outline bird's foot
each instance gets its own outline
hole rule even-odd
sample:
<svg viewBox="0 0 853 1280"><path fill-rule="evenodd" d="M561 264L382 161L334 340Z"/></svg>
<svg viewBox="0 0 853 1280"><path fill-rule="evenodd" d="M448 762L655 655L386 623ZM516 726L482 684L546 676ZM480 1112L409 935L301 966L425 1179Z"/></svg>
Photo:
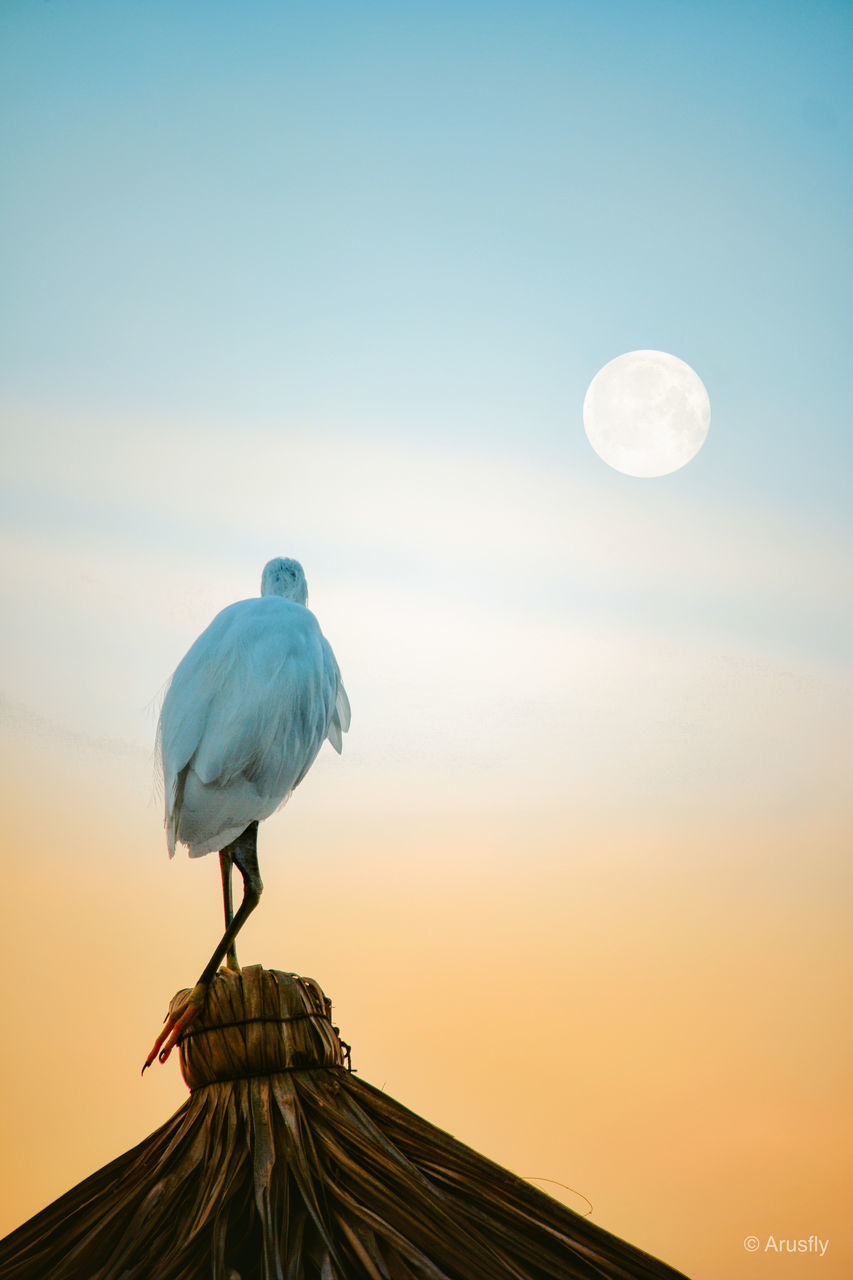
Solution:
<svg viewBox="0 0 853 1280"><path fill-rule="evenodd" d="M142 1069L142 1073L158 1058L161 1063L165 1063L174 1047L180 1040L186 1030L199 1014L205 1002L207 994L207 985L198 983L187 995L167 1016L163 1029L154 1044Z"/></svg>

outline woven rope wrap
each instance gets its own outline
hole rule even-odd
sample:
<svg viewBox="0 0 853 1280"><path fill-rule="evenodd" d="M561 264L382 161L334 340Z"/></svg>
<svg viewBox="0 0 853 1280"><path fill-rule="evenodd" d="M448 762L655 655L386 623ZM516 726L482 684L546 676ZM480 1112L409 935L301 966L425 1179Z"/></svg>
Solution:
<svg viewBox="0 0 853 1280"><path fill-rule="evenodd" d="M221 969L212 981L204 1007L180 1044L182 1074L191 1091L214 1083L295 1070L342 1067L344 1050L330 1020L331 1005L315 981L292 974L251 966L237 974ZM181 991L173 998L173 1006L187 993Z"/></svg>

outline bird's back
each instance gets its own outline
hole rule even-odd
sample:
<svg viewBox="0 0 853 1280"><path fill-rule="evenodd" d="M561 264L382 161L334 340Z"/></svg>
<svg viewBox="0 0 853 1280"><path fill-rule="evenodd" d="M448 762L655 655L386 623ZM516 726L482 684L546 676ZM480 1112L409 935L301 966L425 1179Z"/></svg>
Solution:
<svg viewBox="0 0 853 1280"><path fill-rule="evenodd" d="M349 706L335 658L313 614L305 606L279 596L264 596L235 603L221 612L191 647L175 672L164 701L158 730L166 793L166 821L170 854L177 840L187 844L192 857L225 847L254 820L263 820L281 805L307 772L327 736L339 752L342 732L349 728Z"/></svg>

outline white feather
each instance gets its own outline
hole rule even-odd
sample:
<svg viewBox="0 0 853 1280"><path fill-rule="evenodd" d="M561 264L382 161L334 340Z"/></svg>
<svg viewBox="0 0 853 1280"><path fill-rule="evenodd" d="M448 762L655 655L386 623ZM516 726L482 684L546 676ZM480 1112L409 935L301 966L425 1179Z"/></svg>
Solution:
<svg viewBox="0 0 853 1280"><path fill-rule="evenodd" d="M190 648L174 673L161 710L158 733L165 785L167 843L172 856L177 842L185 843L192 858L220 849L236 838L252 821L265 819L283 804L308 771L327 736L338 753L350 721L349 704L334 655L313 614L301 603L277 593L232 604L221 612ZM303 574L299 588L287 587L291 594L307 599ZM296 565L294 561L273 561L270 565ZM264 572L265 590L270 578L268 565Z"/></svg>

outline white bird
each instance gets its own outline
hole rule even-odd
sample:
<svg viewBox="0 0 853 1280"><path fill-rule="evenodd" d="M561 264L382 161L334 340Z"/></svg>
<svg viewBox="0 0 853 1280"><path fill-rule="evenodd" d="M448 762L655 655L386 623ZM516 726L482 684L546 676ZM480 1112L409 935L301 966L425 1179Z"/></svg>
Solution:
<svg viewBox="0 0 853 1280"><path fill-rule="evenodd" d="M226 953L229 967L237 969L235 937L258 901L263 887L257 861L257 825L283 804L308 771L326 738L340 754L343 734L350 726L350 706L334 655L307 603L307 585L302 566L295 559L272 559L263 570L260 597L237 602L222 610L193 644L174 673L164 700L157 731L165 785L165 821L169 854L174 855L176 843L185 843L191 858L219 850L227 930L186 1002L170 1015L142 1070L158 1056L163 1062L203 1004L209 983ZM234 915L231 894L231 867L236 864L245 886L241 905Z"/></svg>

